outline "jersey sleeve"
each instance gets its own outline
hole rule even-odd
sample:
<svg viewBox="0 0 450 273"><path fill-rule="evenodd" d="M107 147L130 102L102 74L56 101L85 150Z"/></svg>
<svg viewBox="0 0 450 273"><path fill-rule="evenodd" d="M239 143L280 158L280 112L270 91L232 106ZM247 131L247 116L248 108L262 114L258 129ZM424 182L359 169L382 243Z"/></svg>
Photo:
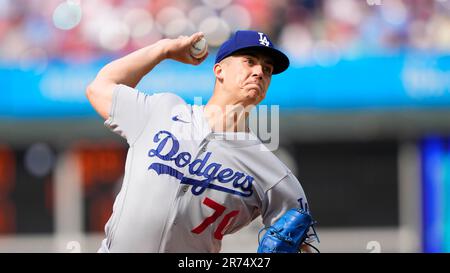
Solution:
<svg viewBox="0 0 450 273"><path fill-rule="evenodd" d="M272 225L284 214L290 209L295 207L298 208L302 208L309 211L307 200L304 191L296 177L290 172L287 175L271 188L267 191L262 201L262 205L261 214L264 225L268 227Z"/></svg>
<svg viewBox="0 0 450 273"><path fill-rule="evenodd" d="M113 92L112 104L111 107L109 117L105 122L104 125L114 132L125 138L130 145L139 137L146 125L152 113L157 111L156 106L158 101L162 94L156 94L150 95L140 92L133 88L121 84L116 86Z"/></svg>

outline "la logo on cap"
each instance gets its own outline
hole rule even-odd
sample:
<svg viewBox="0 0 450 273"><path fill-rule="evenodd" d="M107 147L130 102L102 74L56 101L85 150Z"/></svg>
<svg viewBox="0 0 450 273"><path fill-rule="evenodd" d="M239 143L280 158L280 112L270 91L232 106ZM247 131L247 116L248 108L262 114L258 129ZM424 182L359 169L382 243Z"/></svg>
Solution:
<svg viewBox="0 0 450 273"><path fill-rule="evenodd" d="M270 43L267 38L265 34L261 32L258 32L259 36L260 36L259 41L261 45L268 46L270 45Z"/></svg>

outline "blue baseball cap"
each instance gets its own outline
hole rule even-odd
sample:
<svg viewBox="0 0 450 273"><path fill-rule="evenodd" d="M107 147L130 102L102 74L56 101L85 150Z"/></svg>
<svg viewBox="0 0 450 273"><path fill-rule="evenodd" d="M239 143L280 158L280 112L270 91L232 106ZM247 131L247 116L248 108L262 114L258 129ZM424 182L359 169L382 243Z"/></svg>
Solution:
<svg viewBox="0 0 450 273"><path fill-rule="evenodd" d="M289 60L287 56L283 53L274 47L268 36L261 32L254 31L248 30L239 30L234 33L229 39L222 44L218 51L216 56L215 63L218 63L228 56L232 55L237 52L245 49L249 49L253 50L260 51L264 54L272 58L274 67L272 74L278 74L286 70L289 66Z"/></svg>

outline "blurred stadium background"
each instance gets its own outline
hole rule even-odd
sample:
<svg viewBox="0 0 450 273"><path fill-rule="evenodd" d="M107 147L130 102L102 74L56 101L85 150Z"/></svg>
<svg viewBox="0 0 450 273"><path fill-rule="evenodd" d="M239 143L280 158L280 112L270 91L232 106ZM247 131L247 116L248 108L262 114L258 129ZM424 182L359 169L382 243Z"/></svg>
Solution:
<svg viewBox="0 0 450 273"><path fill-rule="evenodd" d="M211 50L209 59L199 67L188 67L168 61L164 62L139 84L138 89L147 92L173 91L192 102L194 96L201 96L204 103L209 98L214 80L211 71L216 48L236 29L254 29L264 31L290 56L292 64L286 73L274 77L264 104L280 104L280 148L275 152L295 173L304 187L318 225L321 252L450 252L450 1L442 0L196 0L179 1L175 0L0 0L0 252L96 252L103 237L103 227L110 215L115 195L120 186L127 146L122 139L108 131L85 99L84 89L102 66L112 59L165 37L175 37L201 31L205 32ZM263 224L258 220L241 232L224 238L224 252L256 252L257 233Z"/></svg>

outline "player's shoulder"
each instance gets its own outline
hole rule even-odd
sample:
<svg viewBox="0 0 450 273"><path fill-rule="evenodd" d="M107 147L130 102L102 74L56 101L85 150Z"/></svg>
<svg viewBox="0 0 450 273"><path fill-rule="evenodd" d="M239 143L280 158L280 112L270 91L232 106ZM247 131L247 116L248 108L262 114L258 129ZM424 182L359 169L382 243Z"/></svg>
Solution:
<svg viewBox="0 0 450 273"><path fill-rule="evenodd" d="M171 92L163 91L162 92L156 91L157 92L149 91L142 91L132 87L122 84L117 84L114 89L114 95L117 96L117 94L128 94L124 97L126 97L134 99L138 99L142 98L145 102L149 99L152 101L158 101L158 104L166 105L167 103L172 104L186 104L183 98Z"/></svg>
<svg viewBox="0 0 450 273"><path fill-rule="evenodd" d="M187 104L185 100L183 98L176 94L169 92L159 92L153 94L158 97L158 100L160 103L177 105L180 104L185 105Z"/></svg>
<svg viewBox="0 0 450 273"><path fill-rule="evenodd" d="M184 99L177 95L173 93L169 92L155 92L157 93L152 93L151 98L152 107L153 111L157 111L161 115L176 113L185 112L187 107L188 109L188 105Z"/></svg>
<svg viewBox="0 0 450 273"><path fill-rule="evenodd" d="M256 185L259 189L260 193L263 194L282 180L286 180L287 177L291 177L291 171L273 152L269 150L262 144L255 146L251 149L247 150L247 153L243 156L244 162L247 162L248 166L252 171L252 173L255 177Z"/></svg>
<svg viewBox="0 0 450 273"><path fill-rule="evenodd" d="M285 165L283 161L281 161L272 151L266 150L268 151L264 151L265 164L274 175L275 173L276 179L273 180L275 181L279 181L287 176L291 173L291 170Z"/></svg>
<svg viewBox="0 0 450 273"><path fill-rule="evenodd" d="M275 155L273 151L269 150L262 142L258 142L261 144L253 146L251 150L250 151L253 157L257 158L259 160L255 161L258 162L262 165L271 167L275 173L284 174L285 174L290 171L288 167Z"/></svg>

